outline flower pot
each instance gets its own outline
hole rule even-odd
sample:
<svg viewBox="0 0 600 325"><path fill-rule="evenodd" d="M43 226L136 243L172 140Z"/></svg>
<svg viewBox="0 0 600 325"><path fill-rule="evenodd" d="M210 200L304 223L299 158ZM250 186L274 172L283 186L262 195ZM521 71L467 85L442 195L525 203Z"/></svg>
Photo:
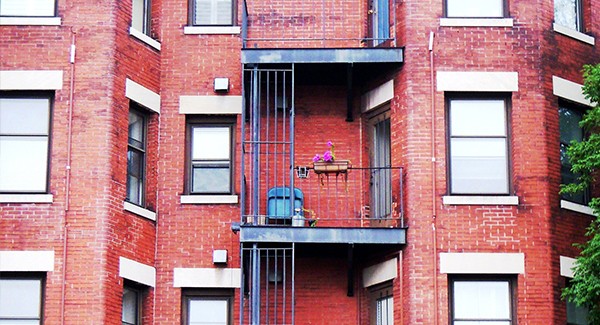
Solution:
<svg viewBox="0 0 600 325"><path fill-rule="evenodd" d="M347 173L350 164L348 160L333 160L335 161L328 162L322 161L318 161L313 163L313 169L316 174L332 174Z"/></svg>

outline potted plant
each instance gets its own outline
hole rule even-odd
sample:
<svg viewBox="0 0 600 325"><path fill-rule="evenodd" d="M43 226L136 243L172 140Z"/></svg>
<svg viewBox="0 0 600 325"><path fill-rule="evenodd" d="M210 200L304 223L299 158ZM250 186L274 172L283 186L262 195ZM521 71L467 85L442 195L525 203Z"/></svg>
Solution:
<svg viewBox="0 0 600 325"><path fill-rule="evenodd" d="M323 156L316 154L313 158L313 169L316 174L326 174L335 173L336 175L342 173L347 173L350 164L349 160L340 160L336 159L334 151L334 145L332 141L328 141L327 145L329 149L324 152Z"/></svg>

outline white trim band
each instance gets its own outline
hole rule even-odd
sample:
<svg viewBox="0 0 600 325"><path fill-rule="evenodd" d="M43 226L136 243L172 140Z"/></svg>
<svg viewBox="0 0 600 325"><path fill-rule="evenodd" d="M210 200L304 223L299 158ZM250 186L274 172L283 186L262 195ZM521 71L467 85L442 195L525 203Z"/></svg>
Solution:
<svg viewBox="0 0 600 325"><path fill-rule="evenodd" d="M458 91L481 92L514 92L518 91L518 72L488 72L466 71L437 71L437 91Z"/></svg>
<svg viewBox="0 0 600 325"><path fill-rule="evenodd" d="M154 267L123 257L119 257L119 276L126 279L142 284L152 287L155 287L156 279L156 271Z"/></svg>
<svg viewBox="0 0 600 325"><path fill-rule="evenodd" d="M0 17L0 25L26 26L61 26L61 17Z"/></svg>
<svg viewBox="0 0 600 325"><path fill-rule="evenodd" d="M0 90L60 90L63 86L63 70L4 70L0 72Z"/></svg>
<svg viewBox="0 0 600 325"><path fill-rule="evenodd" d="M173 286L180 288L241 288L241 269L237 268L174 268L173 277Z"/></svg>
<svg viewBox="0 0 600 325"><path fill-rule="evenodd" d="M398 268L398 258L394 258L387 261L368 267L363 270L363 286L367 287L388 281L396 278L398 274L397 270Z"/></svg>
<svg viewBox="0 0 600 325"><path fill-rule="evenodd" d="M160 95L141 85L128 78L127 77L125 85L125 96L130 99L159 114L160 114Z"/></svg>
<svg viewBox="0 0 600 325"><path fill-rule="evenodd" d="M525 268L525 259L523 253L440 253L440 272L450 274L524 274Z"/></svg>
<svg viewBox="0 0 600 325"><path fill-rule="evenodd" d="M0 272L49 272L54 271L54 251L0 251Z"/></svg>
<svg viewBox="0 0 600 325"><path fill-rule="evenodd" d="M588 44L594 46L595 44L595 38L586 34L580 32L564 26L554 23L553 26L553 30L558 33L572 38Z"/></svg>
<svg viewBox="0 0 600 325"><path fill-rule="evenodd" d="M371 110L391 101L393 97L394 93L394 83L393 79L392 79L373 89L364 94L361 99L361 111L364 112Z"/></svg>
<svg viewBox="0 0 600 325"><path fill-rule="evenodd" d="M592 103L587 99L585 97L582 90L583 85L561 78L557 76L552 76L553 90L553 94L559 97L584 105L588 106L592 106Z"/></svg>
<svg viewBox="0 0 600 325"><path fill-rule="evenodd" d="M512 18L440 18L440 26L444 27L513 27L514 21Z"/></svg>
<svg viewBox="0 0 600 325"><path fill-rule="evenodd" d="M140 31L130 26L129 31L130 35L136 38L150 46L159 51L161 50L161 43L157 41Z"/></svg>
<svg viewBox="0 0 600 325"><path fill-rule="evenodd" d="M443 204L446 205L519 205L519 196L463 196L453 195L451 196L443 196Z"/></svg>
<svg viewBox="0 0 600 325"><path fill-rule="evenodd" d="M180 204L238 204L238 195L181 195L180 200Z"/></svg>
<svg viewBox="0 0 600 325"><path fill-rule="evenodd" d="M150 210L141 207L126 201L124 201L124 204L123 209L127 211L145 218L154 221L156 221L156 213Z"/></svg>
<svg viewBox="0 0 600 325"><path fill-rule="evenodd" d="M0 203L53 203L53 194L0 194Z"/></svg>
<svg viewBox="0 0 600 325"><path fill-rule="evenodd" d="M574 269L576 265L576 260L577 259L568 257L562 256L559 257L560 265L560 275L565 277L572 278L574 277Z"/></svg>
<svg viewBox="0 0 600 325"><path fill-rule="evenodd" d="M203 34L222 35L233 34L231 35L241 34L241 26L184 26L183 33L187 35Z"/></svg>
<svg viewBox="0 0 600 325"><path fill-rule="evenodd" d="M593 216L595 216L592 209L588 206L564 200L560 200L560 207L563 209L572 211Z"/></svg>
<svg viewBox="0 0 600 325"><path fill-rule="evenodd" d="M242 96L226 95L222 95L220 96L180 96L179 113L182 114L242 114Z"/></svg>

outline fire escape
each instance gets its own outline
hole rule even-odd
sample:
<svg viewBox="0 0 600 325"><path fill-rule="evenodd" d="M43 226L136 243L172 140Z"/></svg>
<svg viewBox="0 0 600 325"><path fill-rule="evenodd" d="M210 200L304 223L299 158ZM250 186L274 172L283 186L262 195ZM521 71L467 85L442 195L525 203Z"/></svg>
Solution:
<svg viewBox="0 0 600 325"><path fill-rule="evenodd" d="M295 296L306 276L297 269L299 261L309 256L333 254L345 256L347 263L347 296L354 296L356 262L371 250L397 250L407 242L403 219L403 169L392 165L390 159L389 140L380 156L388 159L372 159L363 166L361 158L351 162L340 159L323 167L313 165L306 151L316 146L326 134L310 131L321 120L310 116L311 103L331 99L328 94L312 95L310 90L325 87L340 89L343 94L334 100L345 102L331 109L341 112L341 117L333 123L347 123L361 118L354 108L358 86L363 87L368 81L383 76L403 63L403 50L395 46L395 39L386 34L369 33L372 37L341 38L333 36L338 32L324 29L316 31L319 35L296 33L289 34L290 25L301 20L307 25L327 25L327 20L345 14L336 12L323 13L317 9L327 10L325 1L309 1L300 3L288 13L268 2L244 1L242 30L245 45L242 50L244 107L243 114L241 171L242 179L240 234L242 278L243 284L240 307L240 324L295 324L299 312ZM390 138L390 121L373 126L380 138ZM359 145L342 153L362 158ZM296 134L301 129L303 136Z"/></svg>

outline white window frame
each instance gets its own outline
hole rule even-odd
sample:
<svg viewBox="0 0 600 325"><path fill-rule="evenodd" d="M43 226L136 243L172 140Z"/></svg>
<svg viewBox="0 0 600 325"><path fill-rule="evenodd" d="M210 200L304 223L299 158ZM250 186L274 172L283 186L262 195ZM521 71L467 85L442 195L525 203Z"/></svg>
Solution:
<svg viewBox="0 0 600 325"><path fill-rule="evenodd" d="M28 92L4 93L0 92L0 100L12 99L21 100L40 99L47 100L48 104L47 109L47 114L48 118L46 122L47 127L44 133L22 133L12 134L8 132L4 133L0 130L0 147L3 140L7 142L10 138L37 139L45 141L45 152L40 152L40 154L45 156L44 166L40 165L35 167L38 167L43 175L39 175L44 179L37 179L38 184L34 187L24 188L0 188L0 193L25 194L43 194L48 193L50 170L49 166L50 162L51 130L53 95L49 93L39 92ZM21 166L27 166L27 157L22 157L19 161L24 162L19 164ZM0 152L0 169L1 167L1 160L6 159ZM9 175L18 171L9 171ZM0 172L0 183L2 183L1 179L2 175ZM16 125L21 121L15 121ZM44 169L42 173L42 168Z"/></svg>
<svg viewBox="0 0 600 325"><path fill-rule="evenodd" d="M150 37L151 37L151 17L152 0L132 0L132 8L131 27L136 30Z"/></svg>
<svg viewBox="0 0 600 325"><path fill-rule="evenodd" d="M147 150L148 136L147 138L148 122L149 116L143 112L139 106L131 101L129 114L130 116L129 123L131 123L131 115L135 115L141 119L142 129L141 139L138 140L131 137L131 124L129 124L128 139L127 165L126 200L131 203L145 208L146 200L146 188L147 182L146 178ZM132 176L132 172L130 169L130 162L132 154L136 154L141 157L140 161L141 165L138 170L139 176L138 184L136 187L137 199L130 197L131 186L133 186L130 180Z"/></svg>
<svg viewBox="0 0 600 325"><path fill-rule="evenodd" d="M233 315L233 290L229 289L191 289L187 288L182 291L183 298L182 299L182 317L183 319L182 324L187 325L191 324L190 316L191 312L191 302L196 302L200 301L207 302L226 302L226 307L225 323L216 323L217 324L229 325L233 324L232 313ZM194 322L193 324L216 324L214 323Z"/></svg>
<svg viewBox="0 0 600 325"><path fill-rule="evenodd" d="M236 13L235 7L236 1L234 0L190 0L189 11L189 26L234 26ZM210 22L203 22L201 23L197 21L196 12L197 1L209 1L211 7ZM231 10L231 15L229 22L223 23L218 22L218 2L229 2Z"/></svg>
<svg viewBox="0 0 600 325"><path fill-rule="evenodd" d="M9 281L31 282L34 281L39 283L39 291L34 294L38 296L32 299L39 299L40 300L25 302L27 301L22 301L31 297L25 292L19 292L18 297L12 297L15 299L0 299L0 317L0 321L21 320L37 321L37 324L41 325L43 321L45 277L41 274L37 273L4 273L0 278L0 282ZM26 306L30 306L34 303L38 302L37 315L3 315L1 311L4 309L1 305L4 303L13 303L18 301L23 302L19 305ZM0 283L0 288L2 287L2 283Z"/></svg>
<svg viewBox="0 0 600 325"><path fill-rule="evenodd" d="M507 6L505 0L445 0L445 17L450 18L503 18L507 17ZM487 6L490 3L496 7L500 6L499 13L486 12ZM466 12L463 10L474 10L470 12Z"/></svg>
<svg viewBox="0 0 600 325"><path fill-rule="evenodd" d="M516 323L516 318L515 307L516 301L515 296L516 292L515 287L517 280L511 277L493 276L454 276L449 279L450 316L450 325L460 324L463 322L475 322L479 321L484 322L489 321L506 322L506 324L511 325ZM483 318L486 316L481 316L477 318L460 319L460 315L457 315L457 305L456 296L457 292L456 283L470 282L471 283L507 283L507 295L509 300L506 305L508 309L508 318L493 317L487 318ZM469 304L471 306L475 308L476 304ZM475 296L474 299L478 299ZM482 301L480 298L478 301Z"/></svg>
<svg viewBox="0 0 600 325"><path fill-rule="evenodd" d="M57 4L56 0L45 0L47 8L45 8L45 13L27 13L31 12L29 8L40 8L38 1L32 0L3 0L0 4L0 17L56 17L57 9ZM6 13L11 3L18 3L22 8L17 8L17 12L11 13L12 12ZM49 11L51 7L52 12Z"/></svg>
<svg viewBox="0 0 600 325"><path fill-rule="evenodd" d="M448 109L448 138L449 143L448 162L449 168L448 172L449 176L448 192L452 195L509 195L511 190L510 153L509 116L509 110L510 102L508 96L494 95L482 95L474 96L466 95L464 96L450 96L447 101ZM497 191L482 191L459 189L454 189L456 164L453 165L453 152L457 150L458 144L462 140L468 141L471 140L486 140L484 139L502 140L505 148L504 154L505 174L505 190ZM461 101L467 102L472 100L475 101L492 101L496 102L501 101L504 103L504 127L503 134L491 135L467 135L453 134L452 126L453 124L452 117L453 103Z"/></svg>

